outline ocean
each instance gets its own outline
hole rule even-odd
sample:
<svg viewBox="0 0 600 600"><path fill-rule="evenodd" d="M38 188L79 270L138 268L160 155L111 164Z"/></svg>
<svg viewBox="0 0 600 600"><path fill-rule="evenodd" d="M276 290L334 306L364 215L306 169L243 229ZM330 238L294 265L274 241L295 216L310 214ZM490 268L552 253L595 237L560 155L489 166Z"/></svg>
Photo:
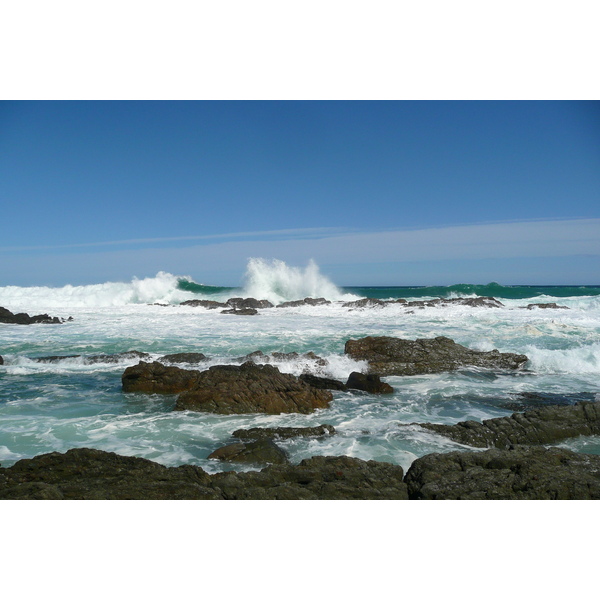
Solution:
<svg viewBox="0 0 600 600"><path fill-rule="evenodd" d="M195 282L189 277L160 272L154 277L81 286L47 287L0 287L0 305L14 312L43 313L74 320L59 324L12 325L0 323L0 418L0 464L7 468L20 459L84 446L149 459L168 466L195 464L210 472L259 468L221 463L207 458L216 448L236 441L230 436L235 429L253 427L334 425L337 435L279 441L293 463L315 455L342 455L395 463L407 469L416 458L431 453L467 448L418 427L419 422L454 423L468 419L484 420L539 406L600 399L600 286L459 285L428 287L338 287L311 262L306 268L294 268L280 261L250 259L243 284L237 288L217 287ZM252 352L315 353L326 360L325 366L305 357L272 361L281 371L297 375L308 372L345 381L352 371L364 371L367 365L344 356L344 342L366 336L391 336L414 340L444 335L472 349L522 353L530 359L522 372L494 372L471 368L442 374L384 378L396 390L391 395L377 396L359 392L334 391L331 407L308 415L300 414L226 416L192 412L174 412L175 396L124 394L120 379L126 367L137 363L137 359L89 361L89 357L136 350L150 354L152 359L178 352L201 352L210 358L200 369L219 364L241 364L241 357ZM238 296L269 300L275 304L307 297L330 299L327 305L261 309L256 316L231 315L180 303L192 299L226 300ZM362 309L345 308L342 303L366 297L385 299L424 299L491 296L503 302L502 309L459 305L406 308L401 303ZM600 454L600 439L582 436L559 444L574 451ZM528 304L554 302L569 309L526 309ZM37 362L36 357L71 356L54 362Z"/></svg>

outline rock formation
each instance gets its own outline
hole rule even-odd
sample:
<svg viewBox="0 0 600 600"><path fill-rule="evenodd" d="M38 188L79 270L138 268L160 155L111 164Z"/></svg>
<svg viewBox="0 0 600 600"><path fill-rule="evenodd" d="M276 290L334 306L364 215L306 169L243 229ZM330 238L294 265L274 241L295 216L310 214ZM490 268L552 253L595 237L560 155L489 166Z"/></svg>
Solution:
<svg viewBox="0 0 600 600"><path fill-rule="evenodd" d="M289 462L286 453L280 448L269 438L265 438L256 440L231 444L220 448L211 453L208 458L229 462L249 464L285 464Z"/></svg>
<svg viewBox="0 0 600 600"><path fill-rule="evenodd" d="M373 374L365 374L357 372L351 372L345 386L349 389L361 390L373 394L389 394L394 392L393 388L388 384L381 381L379 375Z"/></svg>
<svg viewBox="0 0 600 600"><path fill-rule="evenodd" d="M497 350L486 352L475 351L458 344L449 338L440 336L433 339L418 339L414 341L388 337L368 337L355 340L348 340L345 345L345 353L355 360L367 360L369 365L369 372L383 376L396 375L413 375L451 371L461 367L472 366L494 369L520 369L528 360L525 355L510 353L501 353Z"/></svg>
<svg viewBox="0 0 600 600"><path fill-rule="evenodd" d="M287 439L297 437L317 437L333 435L336 433L334 426L324 424L313 427L285 427L261 428L239 429L233 432L232 436L244 440L273 439Z"/></svg>
<svg viewBox="0 0 600 600"><path fill-rule="evenodd" d="M0 307L0 323L13 324L25 324L23 325L43 323L44 324L61 324L66 321L57 317L51 317L47 314L43 314L32 316L26 313L19 313L15 314L3 307ZM69 317L68 321L72 321L72 317Z"/></svg>

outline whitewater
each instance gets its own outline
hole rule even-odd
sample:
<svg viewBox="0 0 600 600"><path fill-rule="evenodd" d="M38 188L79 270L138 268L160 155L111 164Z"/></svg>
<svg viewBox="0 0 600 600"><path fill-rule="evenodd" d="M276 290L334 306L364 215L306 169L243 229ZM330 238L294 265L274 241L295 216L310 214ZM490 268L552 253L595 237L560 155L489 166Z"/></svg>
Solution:
<svg viewBox="0 0 600 600"><path fill-rule="evenodd" d="M370 287L339 288L312 261L305 267L293 267L279 260L250 259L243 282L236 289L195 282L190 276L159 272L155 277L82 286L46 287L0 287L0 305L13 312L44 313L74 320L58 325L0 325L0 414L0 462L4 468L23 458L82 446L150 459L166 465L195 464L212 473L233 468L240 470L252 468L227 465L206 458L215 449L234 441L230 434L238 428L333 424L338 434L316 439L297 438L278 442L294 463L314 455L343 455L396 463L406 469L420 455L466 448L414 425L420 422L454 423L468 419L483 420L543 405L600 399L600 286L503 286L499 284L425 287ZM241 364L241 357L252 352L315 353L326 360L325 366L307 357L272 361L281 371L297 375L308 372L345 381L351 371L365 371L367 365L344 356L345 341L370 335L418 339L444 335L472 349L522 353L530 357L525 370L508 373L469 369L443 374L384 378L396 391L388 396L336 391L330 408L307 415L220 415L172 411L176 397L122 393L121 374L138 359L92 362L85 357L115 354L135 350L148 353L152 359L179 352L201 352L210 358L201 368L219 364ZM193 298L224 301L232 297L253 297L277 304L306 297L327 298L329 305L261 309L255 316L226 315L217 310L180 304ZM493 296L505 305L501 308L449 305L408 309L400 304L365 309L344 307L343 303L366 297L420 299ZM600 439L584 436L560 445L578 451L600 454ZM528 304L554 302L567 308L527 309ZM37 357L72 356L55 362L37 362Z"/></svg>

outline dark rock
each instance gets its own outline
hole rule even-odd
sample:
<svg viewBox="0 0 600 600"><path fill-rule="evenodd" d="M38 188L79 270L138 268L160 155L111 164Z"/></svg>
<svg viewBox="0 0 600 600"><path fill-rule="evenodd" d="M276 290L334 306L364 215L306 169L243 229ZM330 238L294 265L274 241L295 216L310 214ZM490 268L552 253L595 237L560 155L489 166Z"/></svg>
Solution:
<svg viewBox="0 0 600 600"><path fill-rule="evenodd" d="M247 362L240 366L228 365L214 366L198 375L189 390L180 395L174 410L190 410L223 414L265 413L271 414L290 413L310 413L319 408L327 408L332 398L331 392L314 388L292 375L281 373L276 367L269 365L257 365L251 362Z"/></svg>
<svg viewBox="0 0 600 600"><path fill-rule="evenodd" d="M303 374L299 376L299 379L312 386L319 389L328 389L333 390L346 391L347 389L346 385L342 382L334 379L316 376L311 374Z"/></svg>
<svg viewBox="0 0 600 600"><path fill-rule="evenodd" d="M343 303L341 307L348 308L365 308L382 307L388 304L384 301L376 298L364 298L359 300L350 302Z"/></svg>
<svg viewBox="0 0 600 600"><path fill-rule="evenodd" d="M84 356L86 355L64 355L48 356L33 358L31 360L41 363L57 363L67 359L82 358L83 364L90 364L105 363L114 364L124 360L129 360L133 359L144 360L151 356L147 353L141 352L133 350L114 354L107 354Z"/></svg>
<svg viewBox="0 0 600 600"><path fill-rule="evenodd" d="M258 472L236 473L218 473L212 476L212 483L228 499L322 499L371 499L404 500L408 498L407 488L403 481L403 471L400 466L374 461L363 461L359 459L343 456L341 457L314 457L303 460L298 466L286 465L272 465Z"/></svg>
<svg viewBox="0 0 600 600"><path fill-rule="evenodd" d="M159 362L155 361L151 363L142 361L138 364L127 368L122 377L123 392L133 392L169 394L175 394L180 393L193 387L198 379L201 371L182 369L178 367L170 366L166 366Z"/></svg>
<svg viewBox="0 0 600 600"><path fill-rule="evenodd" d="M530 499L538 500L547 499L600 499L600 456L576 453L562 448L552 448L517 446L507 450L492 449L482 452L453 452L441 454L432 454L419 458L413 462L405 477L410 499L491 499L495 500Z"/></svg>
<svg viewBox="0 0 600 600"><path fill-rule="evenodd" d="M476 421L464 421L454 425L447 425L427 423L419 424L423 428L433 431L462 444L479 448L496 447L505 449L517 444L552 444L568 438L583 435L600 435L600 402L581 402L570 406L549 406L535 409L522 413L515 413L509 417L502 417L486 420L481 423Z"/></svg>
<svg viewBox="0 0 600 600"><path fill-rule="evenodd" d="M412 375L450 371L466 366L474 366L493 369L520 369L528 359L525 355L510 353L501 353L497 350L486 352L475 351L458 344L446 337L437 337L433 339L418 339L414 341L388 337L367 337L356 340L348 340L345 345L345 353L354 359L368 361L370 372L382 375Z"/></svg>
<svg viewBox="0 0 600 600"><path fill-rule="evenodd" d="M244 440L271 439L287 439L297 437L319 437L329 435L334 435L336 432L333 426L325 424L313 427L286 427L240 429L233 432L233 437Z"/></svg>
<svg viewBox="0 0 600 600"><path fill-rule="evenodd" d="M0 357L0 365L3 365L4 363L3 357L1 355Z"/></svg>
<svg viewBox="0 0 600 600"><path fill-rule="evenodd" d="M286 453L273 442L266 438L245 443L235 443L220 448L216 450L207 457L210 459L216 459L228 462L256 464L285 464L289 462Z"/></svg>
<svg viewBox="0 0 600 600"><path fill-rule="evenodd" d="M163 356L158 359L161 362L176 363L197 364L209 360L204 354L200 353L177 353Z"/></svg>
<svg viewBox="0 0 600 600"><path fill-rule="evenodd" d="M528 304L526 308L530 310L535 309L533 308L548 309L569 309L569 307L561 305L557 305L556 303L535 303L531 304Z"/></svg>
<svg viewBox="0 0 600 600"><path fill-rule="evenodd" d="M475 307L499 308L504 307L504 304L498 300L492 297L485 297L468 298L440 298L429 300L419 300L411 301L406 303L406 307L416 307L420 308L453 305L462 305Z"/></svg>
<svg viewBox="0 0 600 600"><path fill-rule="evenodd" d="M169 468L142 458L128 457L92 449L83 448L70 450L64 454L52 453L18 461L10 469L0 469L0 499L92 499L97 500L120 499L220 499L222 495L211 487L211 477L198 467L188 466Z"/></svg>
<svg viewBox="0 0 600 600"><path fill-rule="evenodd" d="M169 468L145 459L120 456L113 453L84 448L69 450L66 454L53 453L19 461L9 469L0 469L0 498L25 499L231 499L408 499L402 468L391 464L346 457L314 457L303 461L298 465L271 465L258 472L239 473L231 472L209 475L199 467L189 465Z"/></svg>
<svg viewBox="0 0 600 600"><path fill-rule="evenodd" d="M320 366L325 366L329 364L327 360L315 354L315 353L311 351L306 353L302 354L295 352L286 353L278 352L273 352L271 355L273 359L280 361L291 361L301 359L312 360L316 362Z"/></svg>
<svg viewBox="0 0 600 600"><path fill-rule="evenodd" d="M235 308L231 309L221 310L221 314L248 315L254 315L259 314L257 310L253 308Z"/></svg>
<svg viewBox="0 0 600 600"><path fill-rule="evenodd" d="M202 300L195 299L186 301L180 303L180 306L203 307L208 309L225 308L227 304L220 302L209 300Z"/></svg>
<svg viewBox="0 0 600 600"><path fill-rule="evenodd" d="M270 362L270 357L261 351L257 350L242 357L235 358L233 362L238 362L242 363L250 361L255 362L259 362L266 363Z"/></svg>
<svg viewBox="0 0 600 600"><path fill-rule="evenodd" d="M375 374L365 374L357 372L351 372L345 386L349 389L354 389L363 391L374 394L386 394L393 393L393 388L388 383L382 382L379 375Z"/></svg>
<svg viewBox="0 0 600 600"><path fill-rule="evenodd" d="M258 309L271 308L275 306L267 300L258 300L254 298L239 298L237 297L228 299L226 304L231 307L235 309L249 309L247 308Z"/></svg>
<svg viewBox="0 0 600 600"><path fill-rule="evenodd" d="M64 320L57 317L51 317L47 314L43 314L32 316L26 313L19 313L15 314L3 307L0 307L0 323L15 324L59 324L64 323Z"/></svg>
<svg viewBox="0 0 600 600"><path fill-rule="evenodd" d="M291 301L280 303L276 308L283 308L304 306L308 305L313 306L323 305L332 303L324 298L319 298L315 299L308 297L301 300Z"/></svg>

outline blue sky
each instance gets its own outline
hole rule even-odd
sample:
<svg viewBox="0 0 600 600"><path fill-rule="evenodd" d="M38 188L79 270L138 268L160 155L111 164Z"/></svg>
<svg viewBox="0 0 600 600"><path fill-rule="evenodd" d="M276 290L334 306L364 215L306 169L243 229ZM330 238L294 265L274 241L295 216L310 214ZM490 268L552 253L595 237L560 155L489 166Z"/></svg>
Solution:
<svg viewBox="0 0 600 600"><path fill-rule="evenodd" d="M600 102L475 101L157 102L4 102L0 103L0 285L54 285L95 283L151 276L162 270L218 285L239 285L249 257L277 258L301 267L312 259L339 285L412 285L467 283L600 284Z"/></svg>

